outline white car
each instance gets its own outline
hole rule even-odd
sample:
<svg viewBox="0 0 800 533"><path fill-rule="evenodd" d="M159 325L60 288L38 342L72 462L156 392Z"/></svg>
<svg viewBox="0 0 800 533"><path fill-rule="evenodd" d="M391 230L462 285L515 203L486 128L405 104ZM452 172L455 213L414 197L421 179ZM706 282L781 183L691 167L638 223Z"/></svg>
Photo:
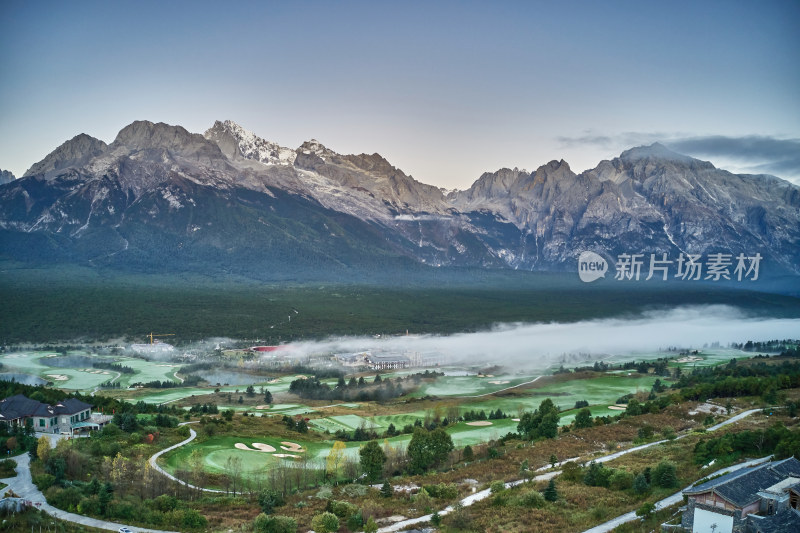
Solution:
<svg viewBox="0 0 800 533"><path fill-rule="evenodd" d="M130 529L126 527L120 527L118 530L119 533L132 533L134 532Z"/></svg>

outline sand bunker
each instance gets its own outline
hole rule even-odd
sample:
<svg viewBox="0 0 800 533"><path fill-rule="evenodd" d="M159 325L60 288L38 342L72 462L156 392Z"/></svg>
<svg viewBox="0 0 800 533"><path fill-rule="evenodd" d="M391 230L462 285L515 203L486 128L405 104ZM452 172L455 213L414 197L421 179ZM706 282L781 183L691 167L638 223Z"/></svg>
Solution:
<svg viewBox="0 0 800 533"><path fill-rule="evenodd" d="M269 409L270 407L270 405L266 405L266 404L264 405L257 405L255 408L255 409L260 410Z"/></svg>
<svg viewBox="0 0 800 533"><path fill-rule="evenodd" d="M302 375L297 375L293 377L296 379L308 379L308 376Z"/></svg>
<svg viewBox="0 0 800 533"><path fill-rule="evenodd" d="M509 382L510 381L500 380L492 380L487 383L499 385L502 384L508 384Z"/></svg>
<svg viewBox="0 0 800 533"><path fill-rule="evenodd" d="M59 374L50 374L45 376L54 379L52 380L59 381L64 381L69 379L68 376Z"/></svg>
<svg viewBox="0 0 800 533"><path fill-rule="evenodd" d="M519 422L520 420L520 418L512 418L512 421Z"/></svg>
<svg viewBox="0 0 800 533"><path fill-rule="evenodd" d="M472 422L468 422L465 424L472 426L489 426L493 425L493 423L488 421L476 421Z"/></svg>
<svg viewBox="0 0 800 533"><path fill-rule="evenodd" d="M703 358L698 356L685 356L687 357L683 357L676 360L677 363L689 363L698 362L703 360Z"/></svg>
<svg viewBox="0 0 800 533"><path fill-rule="evenodd" d="M281 444L281 448L287 451L294 452L300 452L304 451L301 445L292 442L282 441Z"/></svg>
<svg viewBox="0 0 800 533"><path fill-rule="evenodd" d="M253 449L243 443L236 443L234 448L246 451L255 451L271 453L276 451L276 448L264 443L252 443Z"/></svg>
<svg viewBox="0 0 800 533"><path fill-rule="evenodd" d="M273 455L275 456L273 457L288 458L299 458L302 456L290 454L277 453Z"/></svg>
<svg viewBox="0 0 800 533"><path fill-rule="evenodd" d="M612 410L618 410L623 411L621 410L626 410L626 406L622 405L612 405L607 407Z"/></svg>

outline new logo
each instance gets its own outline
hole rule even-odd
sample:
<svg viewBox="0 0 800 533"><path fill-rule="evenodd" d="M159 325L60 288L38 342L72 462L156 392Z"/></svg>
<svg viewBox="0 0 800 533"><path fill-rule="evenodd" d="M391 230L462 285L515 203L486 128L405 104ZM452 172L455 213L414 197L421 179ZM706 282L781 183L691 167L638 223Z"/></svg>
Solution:
<svg viewBox="0 0 800 533"><path fill-rule="evenodd" d="M581 281L586 282L592 282L604 276L608 269L608 265L606 260L598 254L590 251L585 251L580 254L578 261L578 271Z"/></svg>

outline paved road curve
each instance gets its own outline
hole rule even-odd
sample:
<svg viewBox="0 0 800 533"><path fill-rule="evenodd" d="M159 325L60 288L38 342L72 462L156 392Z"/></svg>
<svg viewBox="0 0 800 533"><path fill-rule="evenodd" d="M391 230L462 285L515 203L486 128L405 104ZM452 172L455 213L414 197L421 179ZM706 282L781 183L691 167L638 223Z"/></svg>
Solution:
<svg viewBox="0 0 800 533"><path fill-rule="evenodd" d="M33 484L30 471L30 457L26 452L25 454L11 458L17 462L16 472L18 476L0 480L8 486L6 490L11 490L21 498L31 501L36 507L49 515L59 519L95 528L116 531L127 524L118 523L102 520L67 512L52 506L47 503L41 491ZM133 531L151 533L179 533L160 530L129 526Z"/></svg>
<svg viewBox="0 0 800 533"><path fill-rule="evenodd" d="M190 442L196 438L197 434L194 430L190 428L190 437L183 441L162 450L150 457L149 462L154 469L170 479L187 487L192 489L215 493L225 493L225 491L206 488L195 486L179 479L162 469L157 463L157 459L162 455ZM185 423L180 425L185 425Z"/></svg>

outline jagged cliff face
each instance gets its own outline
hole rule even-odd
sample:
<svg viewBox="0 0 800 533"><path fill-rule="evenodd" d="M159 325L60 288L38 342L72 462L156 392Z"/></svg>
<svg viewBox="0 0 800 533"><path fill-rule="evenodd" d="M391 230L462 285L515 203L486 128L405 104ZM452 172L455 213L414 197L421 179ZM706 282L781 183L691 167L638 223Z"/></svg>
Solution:
<svg viewBox="0 0 800 533"><path fill-rule="evenodd" d="M0 185L1 185L12 182L16 179L13 173L9 171L5 170L0 170Z"/></svg>
<svg viewBox="0 0 800 533"><path fill-rule="evenodd" d="M264 277L300 276L302 272L378 268L404 268L415 265L574 270L576 257L585 249L599 251L610 257L630 253L761 253L776 270L798 273L800 262L800 189L775 177L738 175L716 169L711 164L676 154L658 145L633 149L576 176L565 161L553 161L532 172L504 169L483 175L467 190L448 194L410 178L378 154L340 155L312 139L294 151L258 137L230 121L216 123L203 135L193 134L178 126L139 121L124 128L110 145L82 134L60 146L19 180L0 186L0 235L4 256L31 261L54 259L145 269L241 272Z"/></svg>

